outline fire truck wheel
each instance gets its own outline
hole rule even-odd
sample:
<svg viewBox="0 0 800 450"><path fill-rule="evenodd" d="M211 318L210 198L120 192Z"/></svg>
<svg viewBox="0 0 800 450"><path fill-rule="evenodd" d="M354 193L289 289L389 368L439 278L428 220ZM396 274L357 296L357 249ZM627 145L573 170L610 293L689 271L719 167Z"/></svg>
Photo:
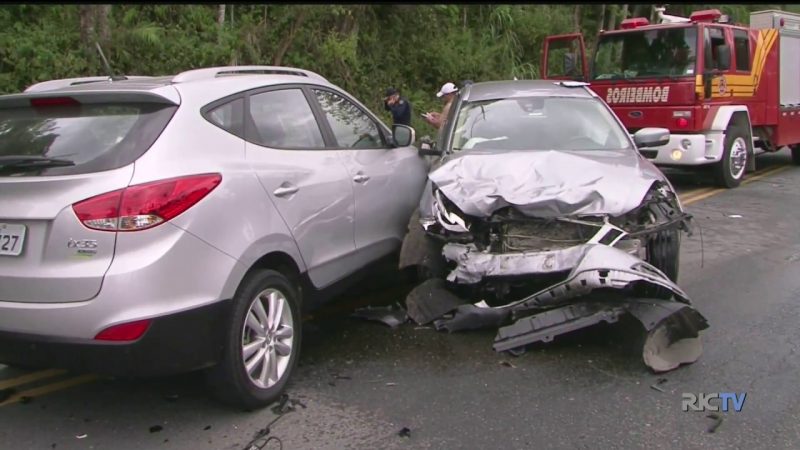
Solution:
<svg viewBox="0 0 800 450"><path fill-rule="evenodd" d="M795 165L800 165L800 144L796 144L790 146L792 156L792 160Z"/></svg>
<svg viewBox="0 0 800 450"><path fill-rule="evenodd" d="M747 131L738 126L730 125L726 131L724 143L724 149L721 161L716 164L714 169L717 181L720 186L727 188L734 188L738 186L743 178L745 172L747 159L747 141L748 135Z"/></svg>

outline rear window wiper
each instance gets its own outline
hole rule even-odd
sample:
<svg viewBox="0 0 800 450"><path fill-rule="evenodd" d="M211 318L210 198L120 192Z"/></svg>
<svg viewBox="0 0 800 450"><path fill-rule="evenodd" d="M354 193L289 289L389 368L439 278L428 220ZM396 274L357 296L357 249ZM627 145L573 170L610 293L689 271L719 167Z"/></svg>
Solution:
<svg viewBox="0 0 800 450"><path fill-rule="evenodd" d="M59 167L74 166L76 162L65 159L50 158L39 156L13 155L8 156L0 156L0 170L4 170L13 168L22 169L33 169Z"/></svg>

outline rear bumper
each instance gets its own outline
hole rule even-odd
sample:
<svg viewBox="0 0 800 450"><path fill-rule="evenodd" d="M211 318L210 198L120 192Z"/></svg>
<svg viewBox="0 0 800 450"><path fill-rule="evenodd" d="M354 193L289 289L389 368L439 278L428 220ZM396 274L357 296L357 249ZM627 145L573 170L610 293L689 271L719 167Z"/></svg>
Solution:
<svg viewBox="0 0 800 450"><path fill-rule="evenodd" d="M717 162L722 158L724 137L723 132L710 132L706 134L671 134L669 144L658 147L640 149L640 153L657 165L672 166L688 166L708 164Z"/></svg>
<svg viewBox="0 0 800 450"><path fill-rule="evenodd" d="M133 376L164 376L209 367L219 361L222 353L224 338L229 320L231 301L225 300L187 311L154 318L149 328L141 338L133 342L114 343L82 339L69 339L10 332L0 332L0 363L33 367L59 368L108 375Z"/></svg>

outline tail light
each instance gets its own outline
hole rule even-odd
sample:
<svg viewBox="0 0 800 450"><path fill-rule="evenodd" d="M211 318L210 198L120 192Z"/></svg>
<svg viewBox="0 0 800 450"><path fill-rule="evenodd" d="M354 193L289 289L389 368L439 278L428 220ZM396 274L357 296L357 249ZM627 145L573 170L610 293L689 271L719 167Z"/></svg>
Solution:
<svg viewBox="0 0 800 450"><path fill-rule="evenodd" d="M34 98L30 99L30 103L32 107L36 108L56 106L77 106L81 104L73 98L69 97L44 97L42 98Z"/></svg>
<svg viewBox="0 0 800 450"><path fill-rule="evenodd" d="M152 321L148 319L116 325L105 329L96 335L94 339L104 341L133 341L139 339L148 329Z"/></svg>
<svg viewBox="0 0 800 450"><path fill-rule="evenodd" d="M154 227L179 215L197 203L218 186L222 178L220 174L205 174L201 175L162 180L133 186L99 195L82 201L73 205L73 209L82 224L91 229L103 231L138 231Z"/></svg>

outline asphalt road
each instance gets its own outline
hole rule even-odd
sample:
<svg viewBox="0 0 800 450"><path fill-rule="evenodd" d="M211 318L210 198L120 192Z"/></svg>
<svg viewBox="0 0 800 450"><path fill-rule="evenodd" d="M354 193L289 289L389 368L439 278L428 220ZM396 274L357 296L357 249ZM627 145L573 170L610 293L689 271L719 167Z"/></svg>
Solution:
<svg viewBox="0 0 800 450"><path fill-rule="evenodd" d="M317 313L305 324L303 356L289 393L295 410L279 416L269 409L251 413L229 410L208 399L198 375L151 380L114 380L57 372L27 372L0 367L0 389L14 386L18 394L0 405L0 449L243 449L258 431L280 416L270 429L285 449L398 448L800 448L800 361L799 357L800 277L800 168L789 166L789 155L785 152L759 157L759 172L737 190L718 190L687 175L671 175L700 228L683 242L679 283L712 325L703 335L704 353L696 363L661 376L648 372L631 345L633 328L622 324L595 328L535 348L518 358L493 353L493 331L448 334L406 325L393 330L381 324L347 317L355 306L402 301L410 286L377 278ZM707 431L714 422L704 412L681 412L681 393L746 392L746 400L741 412L720 413L723 421L713 434ZM279 448L277 439L263 448ZM411 431L404 437L397 434L404 427Z"/></svg>

